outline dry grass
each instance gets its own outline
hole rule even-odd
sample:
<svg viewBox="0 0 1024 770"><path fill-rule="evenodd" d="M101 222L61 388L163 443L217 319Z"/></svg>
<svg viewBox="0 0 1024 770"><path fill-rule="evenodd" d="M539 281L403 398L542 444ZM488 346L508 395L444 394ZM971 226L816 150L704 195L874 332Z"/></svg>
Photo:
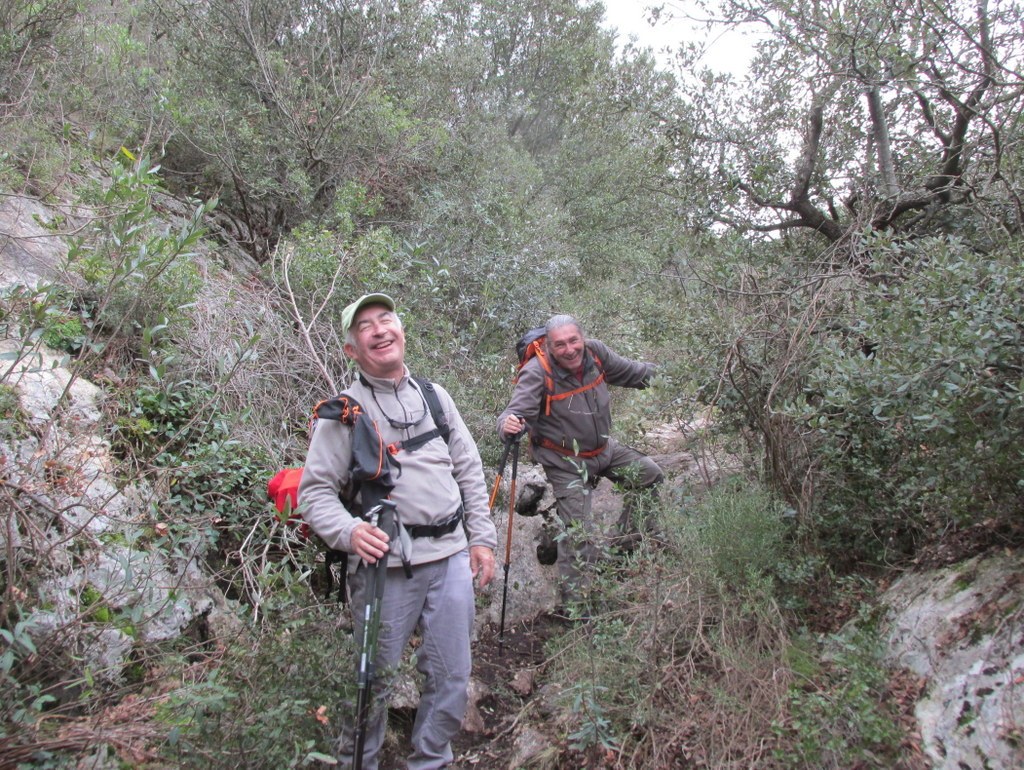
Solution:
<svg viewBox="0 0 1024 770"><path fill-rule="evenodd" d="M599 614L592 623L566 636L549 663L551 677L571 688L586 682L595 686L602 715L611 721L617 749L595 748L588 756L602 767L630 770L686 767L743 768L770 766L773 722L782 718L786 693L793 679L785 660L788 638L783 619L770 600L730 595L685 569L666 569L652 560L620 584L622 607Z"/></svg>
<svg viewBox="0 0 1024 770"><path fill-rule="evenodd" d="M130 695L118 703L93 716L62 720L56 726L57 718L43 718L35 726L33 738L25 742L23 734L0 737L0 770L10 770L33 763L38 754L50 752L84 757L104 746L109 747L119 760L130 766L137 766L157 759L155 745L166 739L167 725L154 721L157 706L166 696L145 697Z"/></svg>

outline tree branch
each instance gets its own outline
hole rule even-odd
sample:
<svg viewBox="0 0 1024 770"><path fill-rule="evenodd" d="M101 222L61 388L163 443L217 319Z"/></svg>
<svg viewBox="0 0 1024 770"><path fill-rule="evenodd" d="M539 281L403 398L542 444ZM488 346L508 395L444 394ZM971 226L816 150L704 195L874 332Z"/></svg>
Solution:
<svg viewBox="0 0 1024 770"><path fill-rule="evenodd" d="M844 228L836 221L828 217L810 201L810 184L812 175L817 162L823 125L823 105L820 97L811 107L808 118L808 127L802 153L797 165L793 191L787 209L801 216L804 225L821 233L833 243L841 239L845 232Z"/></svg>
<svg viewBox="0 0 1024 770"><path fill-rule="evenodd" d="M879 170L881 176L883 193L886 198L894 198L900 193L895 173L888 128L885 120L884 109L878 84L871 86L867 91L867 99L872 128L872 132L877 150Z"/></svg>

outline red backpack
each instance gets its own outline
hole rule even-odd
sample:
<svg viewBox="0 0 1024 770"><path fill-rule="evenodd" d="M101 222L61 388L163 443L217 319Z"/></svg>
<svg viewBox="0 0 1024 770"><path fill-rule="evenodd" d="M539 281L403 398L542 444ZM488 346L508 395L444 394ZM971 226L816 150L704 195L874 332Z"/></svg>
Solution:
<svg viewBox="0 0 1024 770"><path fill-rule="evenodd" d="M285 468L277 472L268 483L268 496L275 506L280 515L279 520L293 524L301 522L300 531L303 537L309 537L309 527L303 520L298 511L298 489L301 479L303 468Z"/></svg>

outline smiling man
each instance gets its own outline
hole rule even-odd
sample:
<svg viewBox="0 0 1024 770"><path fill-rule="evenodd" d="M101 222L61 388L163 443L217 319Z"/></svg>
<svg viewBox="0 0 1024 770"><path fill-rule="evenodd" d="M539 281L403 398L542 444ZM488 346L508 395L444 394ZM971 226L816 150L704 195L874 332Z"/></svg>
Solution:
<svg viewBox="0 0 1024 770"><path fill-rule="evenodd" d="M521 368L511 400L498 419L498 433L504 438L529 430L533 457L541 464L556 496L558 514L568 534L559 542L557 561L561 582L562 611L588 614L592 569L600 557L597 528L591 513L591 491L604 476L633 491L624 503L615 544L621 548L629 548L641 538L640 530L652 531L651 510L654 487L664 479L661 469L652 459L612 438L609 385L636 388L647 388L654 371L654 364L634 361L618 355L599 340L586 338L578 321L570 315L554 315L545 326L545 348L548 362L542 354L529 359Z"/></svg>
<svg viewBox="0 0 1024 770"><path fill-rule="evenodd" d="M388 559L375 667L385 675L397 666L413 632L418 630L422 641L416 653L417 667L425 676L423 690L411 737L413 750L407 761L408 769L431 770L448 766L454 760L450 742L460 727L466 709L471 665L470 644L474 615L474 578L482 588L493 578L496 530L490 517L485 479L478 449L449 394L440 386L412 378L404 362L405 334L393 300L385 294L366 294L345 308L341 319L345 353L359 365L358 380L339 397L356 401L362 409L361 421L368 417L397 461L389 496L409 537L401 549L385 532L351 512L340 500L353 478L353 440L359 441L359 430L336 419L318 419L313 432L299 491L303 517L329 547L356 555L348 577L353 607L360 611L366 604L370 570L354 567ZM386 687L375 692L361 767L376 770L386 725ZM339 741L338 759L341 767L353 766L354 723L345 723ZM436 422L427 397L435 392L444 418ZM362 637L363 614L353 612L357 640ZM402 564L403 558L411 565L407 574Z"/></svg>

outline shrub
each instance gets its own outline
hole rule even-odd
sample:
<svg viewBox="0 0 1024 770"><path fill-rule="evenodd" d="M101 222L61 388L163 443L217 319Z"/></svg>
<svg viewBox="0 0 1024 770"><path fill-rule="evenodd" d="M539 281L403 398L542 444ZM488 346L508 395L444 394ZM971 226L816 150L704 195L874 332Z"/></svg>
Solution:
<svg viewBox="0 0 1024 770"><path fill-rule="evenodd" d="M61 351L72 354L78 353L81 349L86 338L87 330L81 319L73 316L50 317L42 336L43 342L55 350Z"/></svg>
<svg viewBox="0 0 1024 770"><path fill-rule="evenodd" d="M832 336L822 343L817 364L808 373L803 404L790 404L789 413L814 433L821 471L815 527L825 549L839 557L879 560L913 552L920 543L949 529L995 514L1016 512L1024 485L1018 436L1024 421L1020 373L1024 370L1024 332L1018 322L1024 310L1024 271L1017 246L980 254L954 238L923 238L907 245L877 249L872 271L880 281L862 286L850 311L856 320L849 336Z"/></svg>
<svg viewBox="0 0 1024 770"><path fill-rule="evenodd" d="M165 452L180 455L189 444L199 442L202 435L212 428L219 433L223 427L224 422L213 422L213 395L207 388L188 383L167 382L145 383L120 397L114 422L112 441L114 449L124 456L134 456L143 460L153 460ZM165 456L163 462L166 466L175 464Z"/></svg>
<svg viewBox="0 0 1024 770"><path fill-rule="evenodd" d="M67 258L69 271L81 277L87 286L84 305L88 306L90 318L109 334L121 332L129 335L135 331L161 325L177 316L179 309L194 298L200 279L192 260L192 250L203 234L202 220L215 207L215 202L197 204L175 230L158 216L154 199L161 191L157 169L146 158L138 159L122 147L118 161L110 164L111 185L98 196L96 217L82 235L71 239Z"/></svg>
<svg viewBox="0 0 1024 770"><path fill-rule="evenodd" d="M886 705L887 672L881 662L880 641L869 623L843 636L834 636L831 640L832 652L823 669L813 680L802 678L789 692L787 717L772 725L779 742L774 757L783 768L844 768L860 766L893 766L899 755L902 734L897 721Z"/></svg>
<svg viewBox="0 0 1024 770"><path fill-rule="evenodd" d="M702 555L695 560L689 536L679 544L660 548L652 559L643 551L616 567L606 567L603 581L596 587L602 602L590 621L549 642L547 676L561 693L558 723L566 745L559 766L603 766L614 756L618 768L674 767L679 766L760 767L770 749L763 738L779 712L789 678L783 657L787 644L784 623L772 599L770 579L743 574L744 586L726 587L713 571L713 562Z"/></svg>
<svg viewBox="0 0 1024 770"><path fill-rule="evenodd" d="M162 719L172 727L172 740L163 751L168 758L184 766L218 768L272 768L297 767L328 756L341 719L346 716L343 704L354 697L354 649L350 635L337 628L338 605L317 605L301 611L291 618L284 618L249 641L230 647L217 670L196 684L184 686L162 712Z"/></svg>
<svg viewBox="0 0 1024 770"><path fill-rule="evenodd" d="M739 588L773 574L788 560L787 534L789 530L783 517L783 505L765 489L735 476L716 486L694 510L692 518L682 524L688 542L684 549L707 562L713 575L730 587Z"/></svg>

